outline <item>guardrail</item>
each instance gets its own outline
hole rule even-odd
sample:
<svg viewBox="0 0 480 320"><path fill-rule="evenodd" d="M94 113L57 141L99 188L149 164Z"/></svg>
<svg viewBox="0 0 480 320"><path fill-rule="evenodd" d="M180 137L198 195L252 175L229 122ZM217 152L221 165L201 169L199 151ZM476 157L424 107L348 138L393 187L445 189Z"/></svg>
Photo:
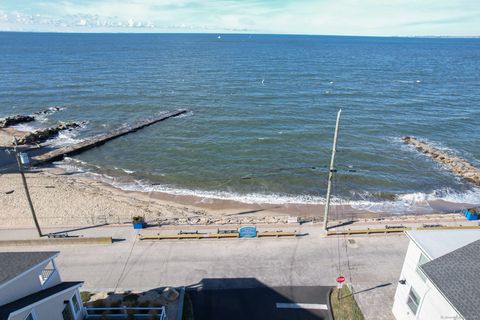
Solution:
<svg viewBox="0 0 480 320"><path fill-rule="evenodd" d="M145 235L139 234L138 236L139 240L164 240L173 239L177 240L184 239L214 239L237 238L241 238L239 232L219 233L204 233L192 232L190 233L180 232L177 234L159 234ZM256 232L256 238L273 237L294 237L302 235L295 232L273 231L267 231L263 232Z"/></svg>
<svg viewBox="0 0 480 320"><path fill-rule="evenodd" d="M351 229L339 231L327 231L327 236L334 235L342 235L371 234L379 234L398 233L411 230L444 230L467 229L480 229L480 226L432 226L430 227L412 227L390 228L383 228L369 229L371 228L363 229Z"/></svg>
<svg viewBox="0 0 480 320"><path fill-rule="evenodd" d="M96 319L127 319L132 316L136 319L151 319L155 315L149 312L156 311L158 314L158 320L166 320L166 311L164 306L162 307L118 307L102 308L84 307L85 315L85 320ZM130 311L145 311L145 313L135 313Z"/></svg>

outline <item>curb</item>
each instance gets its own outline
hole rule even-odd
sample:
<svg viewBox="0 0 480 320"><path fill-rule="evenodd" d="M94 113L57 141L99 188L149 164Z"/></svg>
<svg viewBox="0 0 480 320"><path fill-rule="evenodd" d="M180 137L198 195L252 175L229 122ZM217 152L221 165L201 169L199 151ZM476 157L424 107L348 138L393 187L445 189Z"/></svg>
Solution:
<svg viewBox="0 0 480 320"><path fill-rule="evenodd" d="M88 244L112 244L113 242L112 237L81 237L77 238L60 238L38 239L32 239L10 240L0 240L0 246L34 246L57 245L65 245Z"/></svg>
<svg viewBox="0 0 480 320"><path fill-rule="evenodd" d="M180 290L179 300L177 312L176 320L182 320L183 316L184 299L185 295L185 287L181 287Z"/></svg>
<svg viewBox="0 0 480 320"><path fill-rule="evenodd" d="M329 310L328 311L329 320L334 320L333 311L332 307L331 300L330 298L334 288L330 288L330 289L327 294L327 302Z"/></svg>

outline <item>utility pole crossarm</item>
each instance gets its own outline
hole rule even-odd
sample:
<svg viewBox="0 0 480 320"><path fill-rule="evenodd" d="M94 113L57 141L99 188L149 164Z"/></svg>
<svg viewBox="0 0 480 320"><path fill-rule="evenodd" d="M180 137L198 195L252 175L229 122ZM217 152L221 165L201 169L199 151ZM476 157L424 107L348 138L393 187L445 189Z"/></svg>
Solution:
<svg viewBox="0 0 480 320"><path fill-rule="evenodd" d="M333 176L334 171L335 173L335 159L337 142L339 129L341 111L343 111L340 109L337 114L335 131L332 150L331 160L329 170L327 190L327 194L326 199L324 217L324 228L325 232L327 230L329 209L330 205L331 191Z"/></svg>

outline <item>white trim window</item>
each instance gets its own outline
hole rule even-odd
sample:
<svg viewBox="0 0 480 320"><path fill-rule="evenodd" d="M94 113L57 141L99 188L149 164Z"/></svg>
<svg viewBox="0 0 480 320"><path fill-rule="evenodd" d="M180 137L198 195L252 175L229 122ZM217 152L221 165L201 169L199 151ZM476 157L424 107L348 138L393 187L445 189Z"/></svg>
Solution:
<svg viewBox="0 0 480 320"><path fill-rule="evenodd" d="M75 292L71 299L72 304L75 315L77 315L80 311L81 310L79 300L76 292Z"/></svg>
<svg viewBox="0 0 480 320"><path fill-rule="evenodd" d="M44 286L56 271L56 268L54 263L51 259L41 272L39 276L39 279L42 286Z"/></svg>
<svg viewBox="0 0 480 320"><path fill-rule="evenodd" d="M409 293L407 303L408 306L415 316L417 312L418 311L418 307L420 303L420 297L416 292L413 287L411 287Z"/></svg>
<svg viewBox="0 0 480 320"><path fill-rule="evenodd" d="M425 275L420 268L420 266L430 261L423 253L421 253L416 267L416 272L422 280L424 282L426 281L426 277Z"/></svg>

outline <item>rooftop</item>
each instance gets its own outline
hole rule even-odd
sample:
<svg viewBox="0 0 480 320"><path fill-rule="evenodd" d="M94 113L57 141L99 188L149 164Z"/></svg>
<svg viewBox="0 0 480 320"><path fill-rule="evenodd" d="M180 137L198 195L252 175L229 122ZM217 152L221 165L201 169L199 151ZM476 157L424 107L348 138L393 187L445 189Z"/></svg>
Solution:
<svg viewBox="0 0 480 320"><path fill-rule="evenodd" d="M480 239L480 229L466 229L461 230L416 230L406 231L407 236L432 260L437 258Z"/></svg>
<svg viewBox="0 0 480 320"><path fill-rule="evenodd" d="M45 261L53 258L59 254L59 252L0 252L0 285L1 285L11 280L17 276L27 271L33 267Z"/></svg>
<svg viewBox="0 0 480 320"><path fill-rule="evenodd" d="M479 272L480 250L480 240L476 241L451 252L425 264L420 267L428 278L464 319L468 320L478 319L478 307L480 304L480 276Z"/></svg>
<svg viewBox="0 0 480 320"><path fill-rule="evenodd" d="M11 313L29 306L35 303L43 300L55 294L82 284L82 282L63 282L57 285L40 291L20 299L12 302L0 307L0 319L7 319Z"/></svg>

